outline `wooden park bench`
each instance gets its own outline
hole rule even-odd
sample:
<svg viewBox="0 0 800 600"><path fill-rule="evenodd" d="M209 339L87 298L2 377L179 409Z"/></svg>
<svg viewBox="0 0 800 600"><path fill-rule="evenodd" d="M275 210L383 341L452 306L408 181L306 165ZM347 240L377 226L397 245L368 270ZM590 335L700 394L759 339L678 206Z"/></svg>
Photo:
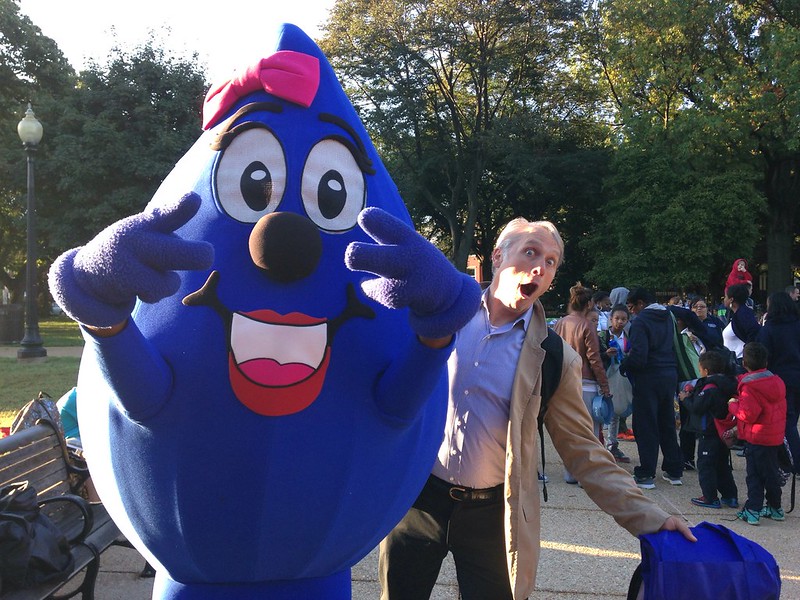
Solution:
<svg viewBox="0 0 800 600"><path fill-rule="evenodd" d="M85 569L82 583L76 589L61 597L66 598L81 594L84 600L93 600L96 579L99 571L100 554L111 545L117 543L120 532L101 503L90 503L71 493L70 472L87 478L88 472L73 465L69 458L68 450L63 437L48 421L40 420L37 424L0 440L0 487L16 482L26 481L37 490L42 510L61 530L70 542L71 553L74 559L74 568L62 580L26 588L3 589L0 593L0 600L21 600L49 598Z"/></svg>

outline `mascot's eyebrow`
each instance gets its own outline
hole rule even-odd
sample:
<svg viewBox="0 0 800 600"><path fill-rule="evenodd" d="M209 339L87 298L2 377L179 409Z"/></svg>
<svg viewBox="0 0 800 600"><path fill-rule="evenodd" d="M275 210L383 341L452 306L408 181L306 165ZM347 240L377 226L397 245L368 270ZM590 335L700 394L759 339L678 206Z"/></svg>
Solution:
<svg viewBox="0 0 800 600"><path fill-rule="evenodd" d="M366 149L361 139L355 131L346 121L335 115L328 113L321 113L318 118L323 122L330 123L339 126L347 132L353 140L356 146L353 153L362 171L371 175L376 172L367 154Z"/></svg>
<svg viewBox="0 0 800 600"><path fill-rule="evenodd" d="M246 104L239 109L230 117L226 119L222 127L214 140L210 145L211 150L217 151L225 149L231 142L235 135L239 133L242 128L248 128L259 125L255 122L245 123L241 127L233 127L233 123L240 118L255 111L267 111L275 113L282 113L283 107L281 104L273 102L256 102Z"/></svg>

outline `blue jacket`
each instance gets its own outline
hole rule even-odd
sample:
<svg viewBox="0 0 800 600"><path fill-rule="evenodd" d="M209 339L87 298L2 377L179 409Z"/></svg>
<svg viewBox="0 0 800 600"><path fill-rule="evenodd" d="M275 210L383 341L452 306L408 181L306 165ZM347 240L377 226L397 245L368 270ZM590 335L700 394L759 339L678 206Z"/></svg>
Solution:
<svg viewBox="0 0 800 600"><path fill-rule="evenodd" d="M760 328L758 321L752 308L746 305L738 307L740 308L731 314L731 323L734 334L741 340L746 343L755 341Z"/></svg>
<svg viewBox="0 0 800 600"><path fill-rule="evenodd" d="M757 335L756 340L766 346L768 350L768 369L781 378L789 390L800 391L800 317L794 315L778 319L770 319L768 314L765 325L761 328Z"/></svg>
<svg viewBox="0 0 800 600"><path fill-rule="evenodd" d="M643 373L661 372L668 370L677 373L677 366L673 343L674 330L673 321L670 317L670 312L664 308L645 308L632 320L630 330L630 352L621 365L621 370L625 373L632 375Z"/></svg>

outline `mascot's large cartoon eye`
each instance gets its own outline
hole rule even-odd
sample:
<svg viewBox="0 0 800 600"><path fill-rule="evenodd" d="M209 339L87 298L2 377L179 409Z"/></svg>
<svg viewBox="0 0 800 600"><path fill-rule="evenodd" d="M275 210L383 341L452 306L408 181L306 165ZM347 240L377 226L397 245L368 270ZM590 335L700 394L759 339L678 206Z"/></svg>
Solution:
<svg viewBox="0 0 800 600"><path fill-rule="evenodd" d="M335 139L325 139L316 144L309 153L302 176L302 198L307 215L320 228L329 232L341 232L354 228L359 213L366 203L364 176L349 148L343 143Z"/></svg>
<svg viewBox="0 0 800 600"><path fill-rule="evenodd" d="M275 211L281 200L285 191L287 170L285 157L282 146L273 133L262 127L251 127L235 137L224 151L218 163L216 177L216 185L219 201L223 210L234 219L247 223L255 223L264 215Z"/></svg>

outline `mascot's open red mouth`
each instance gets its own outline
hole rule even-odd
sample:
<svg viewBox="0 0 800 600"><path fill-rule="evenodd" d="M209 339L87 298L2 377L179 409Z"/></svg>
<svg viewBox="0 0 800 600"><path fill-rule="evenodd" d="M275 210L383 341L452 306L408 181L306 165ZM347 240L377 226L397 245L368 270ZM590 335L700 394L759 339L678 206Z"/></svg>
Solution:
<svg viewBox="0 0 800 600"><path fill-rule="evenodd" d="M299 313L281 315L270 310L261 310L245 314L234 312L231 326L229 364L230 379L234 392L241 402L256 413L269 416L279 416L291 414L302 410L311 404L319 394L329 364L328 321Z"/></svg>
<svg viewBox="0 0 800 600"><path fill-rule="evenodd" d="M304 410L317 399L321 391L330 362L331 342L339 328L350 319L357 317L371 319L375 317L375 312L359 300L352 284L346 285L346 306L339 315L331 319L313 317L297 312L282 315L272 310L264 309L247 312L233 312L226 307L217 294L220 277L219 271L212 271L203 287L182 299L185 306L208 306L216 310L226 323L229 333L228 367L231 385L237 399L250 410L265 416L285 416Z"/></svg>

